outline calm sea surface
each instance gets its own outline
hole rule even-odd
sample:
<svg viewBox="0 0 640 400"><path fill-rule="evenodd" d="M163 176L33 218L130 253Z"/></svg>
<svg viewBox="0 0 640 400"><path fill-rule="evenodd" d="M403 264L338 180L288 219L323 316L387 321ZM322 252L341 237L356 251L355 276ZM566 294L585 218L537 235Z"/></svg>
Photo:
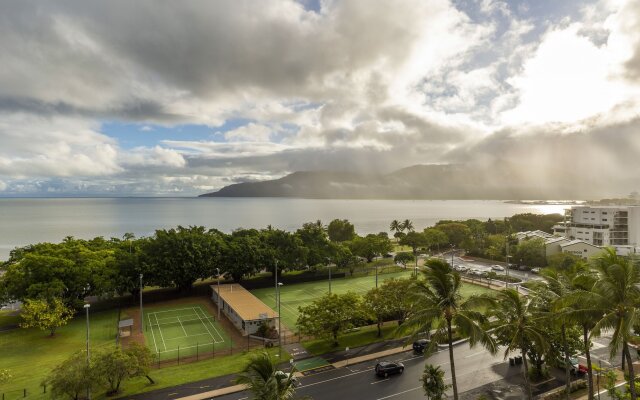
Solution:
<svg viewBox="0 0 640 400"><path fill-rule="evenodd" d="M448 201L406 200L333 200L258 198L100 198L48 199L0 199L0 260L6 260L11 249L17 246L46 241L58 242L68 235L86 239L98 236L111 237L120 237L128 231L138 236L151 236L155 229L194 225L202 225L229 233L238 227L251 228L263 228L269 225L287 230L294 230L304 223L321 219L325 224L335 218L348 219L354 224L358 233L363 234L387 231L392 219L411 219L418 230L444 219L476 219L501 218L522 212L543 213L561 213L568 205L540 205L510 204L500 201L454 200Z"/></svg>

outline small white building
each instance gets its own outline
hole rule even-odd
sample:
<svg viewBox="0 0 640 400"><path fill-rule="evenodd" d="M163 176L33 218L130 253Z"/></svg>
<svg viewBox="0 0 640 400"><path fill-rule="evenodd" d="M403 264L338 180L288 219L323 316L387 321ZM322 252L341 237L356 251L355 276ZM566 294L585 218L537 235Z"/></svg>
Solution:
<svg viewBox="0 0 640 400"><path fill-rule="evenodd" d="M562 249L561 245L570 242L570 240L563 237L553 237L545 240L545 253L547 258L553 255L562 253Z"/></svg>
<svg viewBox="0 0 640 400"><path fill-rule="evenodd" d="M581 258L586 259L590 258L602 252L602 248L585 242L581 240L574 240L564 243L560 244L563 253L569 253Z"/></svg>
<svg viewBox="0 0 640 400"><path fill-rule="evenodd" d="M222 311L234 325L244 336L253 334L257 331L261 324L265 323L269 326L277 329L278 314L239 284L224 284L222 285L211 285L212 293L211 299L216 305L220 304ZM218 294L218 286L221 290Z"/></svg>

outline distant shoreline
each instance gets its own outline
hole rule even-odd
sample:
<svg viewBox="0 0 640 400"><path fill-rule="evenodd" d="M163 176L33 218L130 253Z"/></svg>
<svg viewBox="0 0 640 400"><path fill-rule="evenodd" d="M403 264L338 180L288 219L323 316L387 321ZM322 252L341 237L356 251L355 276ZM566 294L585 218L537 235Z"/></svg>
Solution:
<svg viewBox="0 0 640 400"><path fill-rule="evenodd" d="M536 205L580 205L588 203L588 201L582 200L506 200L503 202L510 204L515 204Z"/></svg>

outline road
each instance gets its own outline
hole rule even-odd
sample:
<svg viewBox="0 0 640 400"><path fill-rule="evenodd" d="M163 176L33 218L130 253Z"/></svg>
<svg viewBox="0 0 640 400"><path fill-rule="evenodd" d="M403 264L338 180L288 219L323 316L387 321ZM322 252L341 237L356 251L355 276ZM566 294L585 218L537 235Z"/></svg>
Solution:
<svg viewBox="0 0 640 400"><path fill-rule="evenodd" d="M456 265L466 266L468 268L474 268L486 272L490 272L492 264L488 262L476 261L469 261L454 254L453 260L453 264ZM523 281L526 281L532 279L542 279L537 275L530 272L520 271L512 269L508 269L508 275L519 278ZM445 258L449 263L451 260L451 255L450 254ZM505 272L496 272L499 274L503 274ZM504 263L500 263L500 265L504 265Z"/></svg>
<svg viewBox="0 0 640 400"><path fill-rule="evenodd" d="M376 377L373 371L376 361L365 362L301 378L296 396L310 396L315 400L357 399L380 400L391 399L395 400L424 399L420 379L426 359L409 351L397 355L392 359L402 361L406 367L404 373L384 379ZM458 387L460 393L500 380L517 375L521 376L519 367L509 367L508 362L503 360L503 351L493 356L480 347L470 348L467 343L455 347L455 357ZM450 367L448 350L437 352L429 357L428 362L440 366L445 372L446 381L450 384ZM243 400L249 398L246 392L238 393L216 398L222 400Z"/></svg>

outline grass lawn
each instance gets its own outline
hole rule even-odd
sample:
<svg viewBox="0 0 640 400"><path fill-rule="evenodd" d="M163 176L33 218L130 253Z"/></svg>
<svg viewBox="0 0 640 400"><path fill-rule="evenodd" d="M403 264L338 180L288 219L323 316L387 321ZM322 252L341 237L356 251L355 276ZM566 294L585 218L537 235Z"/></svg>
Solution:
<svg viewBox="0 0 640 400"><path fill-rule="evenodd" d="M282 323L292 331L296 331L296 323L298 316L298 307L309 304L314 300L328 293L329 284L327 279L322 281L310 282L291 285L283 285L281 288L281 305ZM350 278L342 278L332 280L332 292L341 294L351 291L363 294L375 286L375 275ZM272 288L264 288L250 291L257 297L277 312L274 289ZM467 297L476 294L493 293L493 291L485 287L468 283L463 283L462 288L462 296ZM378 277L379 285L387 279L392 278L397 278L410 277L412 272L411 268L397 273L381 274Z"/></svg>
<svg viewBox="0 0 640 400"><path fill-rule="evenodd" d="M242 352L229 356L221 357L177 366L173 366L152 370L150 376L157 382L151 386L146 378L137 378L123 383L123 389L119 396L123 396L150 391L215 377L241 372L247 363L252 352ZM272 348L268 352L277 360L278 349ZM290 358L289 354L283 351L281 360L286 361Z"/></svg>
<svg viewBox="0 0 640 400"><path fill-rule="evenodd" d="M49 395L42 395L42 389L40 385L51 369L63 361L75 352L86 348L86 320L83 316L75 318L67 325L59 329L53 338L49 337L47 332L34 329L16 329L0 333L0 369L9 369L14 378L8 383L4 384L0 390L0 397L3 392L7 394L7 399L13 399L15 393L27 389L28 399L50 398ZM90 332L91 348L95 349L115 345L115 337L117 330L117 311L112 311L94 313L90 315Z"/></svg>
<svg viewBox="0 0 640 400"><path fill-rule="evenodd" d="M314 300L328 293L329 284L327 279L322 281L310 282L292 285L283 285L281 288L281 305L282 323L292 331L296 330L295 326L298 316L298 307L309 304ZM361 277L336 279L332 280L332 293L337 293L341 294L351 291L363 294L375 286L375 275ZM274 290L272 287L250 291L257 297L277 312ZM409 277L412 271L408 269L405 271L387 274L379 274L378 279L380 284L385 280L391 278Z"/></svg>
<svg viewBox="0 0 640 400"><path fill-rule="evenodd" d="M375 325L362 327L355 331L346 333L338 337L339 346L335 347L332 340L326 340L322 339L307 341L302 343L308 352L314 355L321 355L332 351L343 350L347 347L354 348L394 338L396 333L397 323L393 322L389 322L382 326L382 337L377 337L377 328Z"/></svg>

